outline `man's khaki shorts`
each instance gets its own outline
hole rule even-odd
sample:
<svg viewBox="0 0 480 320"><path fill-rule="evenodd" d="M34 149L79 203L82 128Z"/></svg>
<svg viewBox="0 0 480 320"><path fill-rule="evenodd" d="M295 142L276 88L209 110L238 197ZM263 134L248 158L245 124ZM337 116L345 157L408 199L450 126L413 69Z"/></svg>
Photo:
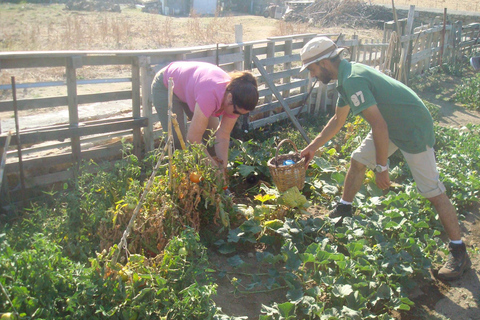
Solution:
<svg viewBox="0 0 480 320"><path fill-rule="evenodd" d="M439 172L438 172L433 148L426 146L426 151L416 154L408 153L400 149L409 167L413 177L417 185L417 189L420 194L426 198L432 198L445 192L445 187L439 179ZM373 170L376 165L376 155L372 132L370 131L362 143L352 154L352 158ZM392 155L398 148L392 141L389 141L388 152L388 156Z"/></svg>

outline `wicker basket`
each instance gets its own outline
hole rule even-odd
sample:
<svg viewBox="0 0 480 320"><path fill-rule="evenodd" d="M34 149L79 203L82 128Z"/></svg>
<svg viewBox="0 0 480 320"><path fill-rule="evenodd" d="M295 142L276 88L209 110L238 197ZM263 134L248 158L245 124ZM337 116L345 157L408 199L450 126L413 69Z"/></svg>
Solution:
<svg viewBox="0 0 480 320"><path fill-rule="evenodd" d="M267 164L274 183L280 192L283 192L295 186L300 190L304 188L306 168L305 170L305 159L301 157L295 144L290 139L284 139L277 146L275 157L269 160ZM289 142L295 148L295 153L278 155L279 148L284 142ZM289 165L283 165L284 160L292 160L296 163Z"/></svg>

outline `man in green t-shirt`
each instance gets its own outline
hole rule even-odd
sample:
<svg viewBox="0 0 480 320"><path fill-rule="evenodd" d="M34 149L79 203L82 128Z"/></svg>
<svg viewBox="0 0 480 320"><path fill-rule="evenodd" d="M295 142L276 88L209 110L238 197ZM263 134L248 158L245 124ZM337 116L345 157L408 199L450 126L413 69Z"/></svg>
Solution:
<svg viewBox="0 0 480 320"><path fill-rule="evenodd" d="M445 280L453 280L458 278L472 265L462 239L456 211L445 192L445 188L439 177L433 147L435 142L432 117L420 98L409 88L403 84L366 65L346 61L341 58L343 48L339 48L329 37L315 37L301 49L302 71L307 68L312 76L327 84L332 80L338 80L337 90L339 95L334 116L317 136L301 153L305 160L307 167L317 150L336 135L345 123L350 110L356 115L362 116L371 126L371 130L360 146L352 153L351 164L346 176L341 200L329 214L330 218L340 218L338 224L346 217L351 217L353 213L352 203L363 182L367 167L375 172L377 186L382 189L388 189L391 183L389 178L388 157L398 149L402 152L415 180L419 193L430 201L435 208L450 240L449 247L450 252L446 264L438 271L438 277Z"/></svg>

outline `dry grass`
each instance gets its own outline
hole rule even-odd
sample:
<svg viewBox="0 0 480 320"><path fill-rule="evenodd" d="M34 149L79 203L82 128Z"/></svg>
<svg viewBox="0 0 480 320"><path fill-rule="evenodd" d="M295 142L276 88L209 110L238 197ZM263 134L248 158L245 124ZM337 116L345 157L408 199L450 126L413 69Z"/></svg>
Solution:
<svg viewBox="0 0 480 320"><path fill-rule="evenodd" d="M418 8L431 8L442 9L447 8L449 10L454 10L472 12L480 12L480 2L476 0L394 0L395 5L404 6L414 5ZM369 0L369 3L376 4L386 4L391 5L392 1L390 0Z"/></svg>
<svg viewBox="0 0 480 320"><path fill-rule="evenodd" d="M308 33L344 33L347 37L360 32L364 38L380 39L382 31L374 29L317 28L304 24L294 24L259 16L244 15L240 16L224 16L204 17L194 14L189 17L168 17L161 15L143 13L139 10L123 7L121 13L105 12L85 12L64 10L64 6L56 4L50 5L0 3L0 51L43 51L66 50L136 50L194 46L221 43L235 43L234 28L241 23L243 27L243 41L259 40L274 36ZM18 84L45 81L57 81L65 79L64 68L41 69L5 69L0 71L0 84L10 84L11 76L15 76ZM128 77L128 70L121 70L121 65L104 70L97 67L92 70L86 67L77 70L77 75L80 79L109 78L108 74L115 74L115 77ZM0 92L0 99L5 99L10 93Z"/></svg>

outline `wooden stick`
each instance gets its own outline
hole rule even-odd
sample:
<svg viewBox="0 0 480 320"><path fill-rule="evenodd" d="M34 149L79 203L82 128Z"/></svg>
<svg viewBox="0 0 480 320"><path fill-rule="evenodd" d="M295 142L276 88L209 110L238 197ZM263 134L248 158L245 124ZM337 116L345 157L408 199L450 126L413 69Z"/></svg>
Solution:
<svg viewBox="0 0 480 320"><path fill-rule="evenodd" d="M174 143L172 127L172 123L171 119L173 103L173 90L174 84L173 79L171 76L168 81L168 143L168 147L169 169L169 181L170 189L172 186L172 168L173 164L172 163L173 145Z"/></svg>
<svg viewBox="0 0 480 320"><path fill-rule="evenodd" d="M20 135L19 125L18 110L16 96L16 94L15 77L12 76L11 79L12 88L13 104L15 119L16 134L18 155L19 161L20 177L22 192L22 200L26 199L25 198L25 178L23 165L22 154Z"/></svg>
<svg viewBox="0 0 480 320"><path fill-rule="evenodd" d="M180 129L179 124L177 120L177 116L174 112L173 114L172 112L171 117L173 125L174 128L181 145L182 150L186 150L186 146L183 137L183 135Z"/></svg>

